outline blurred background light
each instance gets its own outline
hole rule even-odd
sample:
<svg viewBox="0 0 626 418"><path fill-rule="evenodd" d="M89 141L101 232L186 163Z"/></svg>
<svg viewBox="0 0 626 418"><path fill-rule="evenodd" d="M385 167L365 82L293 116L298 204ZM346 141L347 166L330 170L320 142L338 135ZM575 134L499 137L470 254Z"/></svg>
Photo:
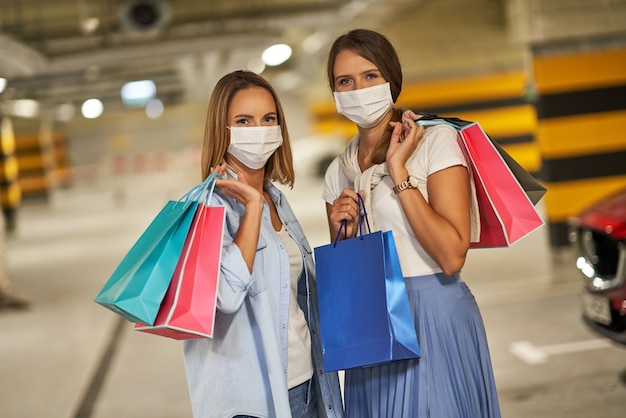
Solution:
<svg viewBox="0 0 626 418"><path fill-rule="evenodd" d="M292 51L291 47L286 44L276 44L271 46L264 50L262 54L262 59L265 64L269 66L277 66L287 61L291 57Z"/></svg>
<svg viewBox="0 0 626 418"><path fill-rule="evenodd" d="M164 106L161 100L157 99L151 99L146 105L145 110L146 114L149 119L158 119L162 115L164 110Z"/></svg>
<svg viewBox="0 0 626 418"><path fill-rule="evenodd" d="M7 82L6 78L0 77L0 93L2 93L6 87L7 83Z"/></svg>
<svg viewBox="0 0 626 418"><path fill-rule="evenodd" d="M37 101L30 99L20 99L12 101L12 111L13 115L26 118L32 118L38 115L39 111L39 104Z"/></svg>
<svg viewBox="0 0 626 418"><path fill-rule="evenodd" d="M100 25L100 21L98 18L94 17L87 17L89 18L82 19L80 22L80 27L81 31L85 34L91 34L95 32L98 28Z"/></svg>
<svg viewBox="0 0 626 418"><path fill-rule="evenodd" d="M74 117L76 112L76 106L72 103L65 103L58 106L55 110L55 119L62 122L67 122L71 121Z"/></svg>
<svg viewBox="0 0 626 418"><path fill-rule="evenodd" d="M85 100L81 107L81 112L84 117L88 119L94 119L99 117L102 115L104 107L102 102L99 99L93 98Z"/></svg>
<svg viewBox="0 0 626 418"><path fill-rule="evenodd" d="M138 81L132 81L124 84L121 89L121 96L123 104L130 107L144 107L151 99L155 98L157 90L156 85L153 80L140 80Z"/></svg>

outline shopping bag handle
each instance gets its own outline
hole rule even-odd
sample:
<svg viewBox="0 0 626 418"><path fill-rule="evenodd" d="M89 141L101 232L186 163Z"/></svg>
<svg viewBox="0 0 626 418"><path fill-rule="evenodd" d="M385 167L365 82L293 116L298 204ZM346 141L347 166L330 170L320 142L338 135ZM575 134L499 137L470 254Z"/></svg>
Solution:
<svg viewBox="0 0 626 418"><path fill-rule="evenodd" d="M363 218L367 227L367 233L371 233L371 230L367 213L363 199L361 195L357 194L358 209L359 213L359 218L358 222L359 226L359 233L358 237L363 240ZM344 218L341 223L340 227L335 238L333 247L336 247L340 235L342 230L344 231L344 239L347 239L347 222Z"/></svg>
<svg viewBox="0 0 626 418"><path fill-rule="evenodd" d="M192 202L200 200L203 193L206 192L205 201L207 205L211 198L213 194L217 178L218 179L222 177L217 173L211 173L203 182L196 186L192 188L179 199L177 203L184 202L185 205L189 204Z"/></svg>
<svg viewBox="0 0 626 418"><path fill-rule="evenodd" d="M453 127L458 130L462 129L463 127L472 123L472 122L455 117L444 117L434 114L424 113L418 112L419 118L415 121L417 125L426 126L431 126L435 125L446 124Z"/></svg>
<svg viewBox="0 0 626 418"><path fill-rule="evenodd" d="M419 126L422 126L427 127L425 126L443 125L447 125L459 130L461 129L461 126L451 122L444 119L438 119L426 120L418 119L414 122Z"/></svg>

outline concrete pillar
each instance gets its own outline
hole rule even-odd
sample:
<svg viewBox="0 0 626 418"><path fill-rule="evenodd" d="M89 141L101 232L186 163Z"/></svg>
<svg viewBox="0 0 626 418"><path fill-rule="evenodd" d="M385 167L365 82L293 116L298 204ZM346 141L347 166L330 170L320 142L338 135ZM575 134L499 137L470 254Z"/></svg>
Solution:
<svg viewBox="0 0 626 418"><path fill-rule="evenodd" d="M545 201L551 245L555 247L568 245L567 219L601 197L626 185L626 80L626 38L604 37L545 42L532 46L534 80L537 93L536 105L538 118L537 139L542 160L541 179L546 183L548 190Z"/></svg>

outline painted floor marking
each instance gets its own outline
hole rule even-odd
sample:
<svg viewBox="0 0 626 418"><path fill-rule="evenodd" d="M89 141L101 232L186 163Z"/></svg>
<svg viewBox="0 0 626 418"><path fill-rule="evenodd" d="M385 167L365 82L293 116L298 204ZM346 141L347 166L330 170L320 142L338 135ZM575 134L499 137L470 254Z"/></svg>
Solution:
<svg viewBox="0 0 626 418"><path fill-rule="evenodd" d="M595 339L590 340L542 346L536 346L530 342L526 341L513 342L510 346L510 352L528 364L538 364L545 363L550 355L555 355L586 351L612 347L611 342L607 339Z"/></svg>

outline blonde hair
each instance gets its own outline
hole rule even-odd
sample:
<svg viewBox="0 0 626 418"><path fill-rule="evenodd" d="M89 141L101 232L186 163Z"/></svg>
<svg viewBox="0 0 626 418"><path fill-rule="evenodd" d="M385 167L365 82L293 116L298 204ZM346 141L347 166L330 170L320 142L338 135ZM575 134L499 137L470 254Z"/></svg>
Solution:
<svg viewBox="0 0 626 418"><path fill-rule="evenodd" d="M224 162L230 139L227 118L228 111L232 98L238 91L253 87L259 87L268 91L272 96L276 104L278 124L280 124L283 143L269 159L265 166L265 181L275 181L293 188L295 177L291 146L286 122L282 105L273 87L262 77L250 71L238 70L225 75L217 83L213 90L208 104L201 161L202 178L206 179L210 173L210 169Z"/></svg>

